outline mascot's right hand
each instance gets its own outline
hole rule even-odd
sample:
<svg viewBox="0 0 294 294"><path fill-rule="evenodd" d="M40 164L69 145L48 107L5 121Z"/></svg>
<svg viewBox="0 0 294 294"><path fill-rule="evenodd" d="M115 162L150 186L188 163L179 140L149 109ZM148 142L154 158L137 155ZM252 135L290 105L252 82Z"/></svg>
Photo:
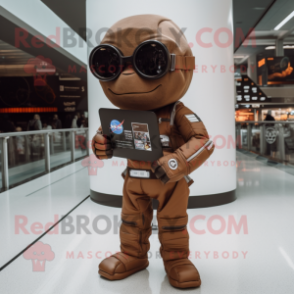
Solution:
<svg viewBox="0 0 294 294"><path fill-rule="evenodd" d="M111 142L109 137L105 135L103 135L101 130L99 127L99 129L94 137L93 136L92 143L92 148L93 152L97 158L101 160L105 159L109 159L112 158L113 154L113 150L111 146Z"/></svg>

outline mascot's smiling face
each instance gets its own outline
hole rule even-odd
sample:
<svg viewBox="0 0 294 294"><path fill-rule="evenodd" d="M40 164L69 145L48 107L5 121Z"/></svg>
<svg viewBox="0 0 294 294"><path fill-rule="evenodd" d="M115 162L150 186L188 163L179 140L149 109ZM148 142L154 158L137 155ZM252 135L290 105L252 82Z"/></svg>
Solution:
<svg viewBox="0 0 294 294"><path fill-rule="evenodd" d="M141 76L129 65L123 68L119 76L115 79L111 81L99 81L105 94L112 103L121 109L140 110L149 110L156 109L177 101L186 93L190 84L192 78L194 65L192 70L179 69L172 71L168 70L166 74L160 78L156 79L148 79ZM175 54L178 56L192 56L191 50L185 37L175 23L168 19L161 16L153 15L139 15L123 19L114 24L108 31L100 44L108 44L117 48L123 56L132 56L136 48L143 42L149 40L157 40L164 44L168 50L170 54ZM151 42L149 46L156 46L156 42ZM144 57L148 55L148 52L143 53ZM144 59L141 66L144 67Z"/></svg>

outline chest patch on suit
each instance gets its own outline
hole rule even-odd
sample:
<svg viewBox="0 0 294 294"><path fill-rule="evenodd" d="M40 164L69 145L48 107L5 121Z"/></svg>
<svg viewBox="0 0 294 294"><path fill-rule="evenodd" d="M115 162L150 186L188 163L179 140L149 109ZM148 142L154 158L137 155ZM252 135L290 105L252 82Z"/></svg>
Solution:
<svg viewBox="0 0 294 294"><path fill-rule="evenodd" d="M202 120L197 116L194 114L187 114L189 115L185 115L188 120L193 123L194 122L198 122Z"/></svg>

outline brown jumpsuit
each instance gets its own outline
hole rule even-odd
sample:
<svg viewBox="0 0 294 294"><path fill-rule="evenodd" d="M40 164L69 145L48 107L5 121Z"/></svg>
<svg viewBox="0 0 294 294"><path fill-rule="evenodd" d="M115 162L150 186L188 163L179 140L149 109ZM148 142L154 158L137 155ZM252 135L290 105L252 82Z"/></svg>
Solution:
<svg viewBox="0 0 294 294"><path fill-rule="evenodd" d="M170 283L176 287L183 288L200 286L201 281L198 271L188 258L189 252L189 237L186 226L188 221L187 210L189 191L188 187L193 181L187 176L197 168L210 156L214 149L213 142L209 140L209 136L201 119L180 102L163 107L155 111L159 120L159 126L160 134L168 137L170 142L163 145L164 155L156 164L128 160L128 168L124 174L125 180L123 189L122 224L120 228L121 252L106 259L99 265L99 274L111 280L125 278L131 274L147 267L148 263L147 253L151 247L148 239L151 234L151 223L153 216L152 199L157 199L159 203L157 211L159 238L161 245L160 251ZM94 139L93 151L102 158L107 157L107 152L97 151L97 147L108 144L107 140L98 134ZM152 177L148 179L130 177L129 173L130 169L150 171ZM170 159L176 160L176 165L169 163Z"/></svg>
<svg viewBox="0 0 294 294"><path fill-rule="evenodd" d="M201 281L197 270L187 257L189 252L189 241L186 227L188 219L186 211L187 207L189 192L188 184L189 180L188 175L201 165L213 153L214 147L201 120L190 110L178 101L184 96L190 86L195 66L195 58L188 42L180 27L166 16L150 15L135 15L117 21L106 33L101 43L115 46L124 56L132 57L138 45L147 40L157 40L165 45L170 55L168 59L171 66L168 72L160 78L148 79L143 77L136 71L128 66L115 79L107 81L100 81L100 85L109 101L120 109L156 111L159 121L160 134L168 136L169 140L165 140L164 156L153 163L140 163L129 160L123 191L122 223L120 231L121 245L121 252L102 261L99 266L100 275L111 280L122 279L148 266L147 253L150 247L148 239L151 233L152 208L151 199L157 199L159 203L157 215L159 228L160 250L168 277L171 284L176 287L183 288L200 286ZM93 139L93 151L99 159L106 159L112 156L111 144L103 135L97 133ZM149 171L150 179L135 178L130 176L131 169L139 170L143 169Z"/></svg>

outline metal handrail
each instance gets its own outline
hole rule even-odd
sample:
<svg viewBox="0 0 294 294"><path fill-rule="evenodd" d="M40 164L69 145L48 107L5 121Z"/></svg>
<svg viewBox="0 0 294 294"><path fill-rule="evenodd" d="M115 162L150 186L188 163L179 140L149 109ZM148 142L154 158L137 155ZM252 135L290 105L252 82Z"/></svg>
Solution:
<svg viewBox="0 0 294 294"><path fill-rule="evenodd" d="M53 133L60 132L64 132L81 131L88 130L88 128L68 128L66 129L52 129L44 130L28 131L18 132L4 133L0 133L0 138L7 137L21 136L39 134Z"/></svg>
<svg viewBox="0 0 294 294"><path fill-rule="evenodd" d="M238 121L234 123L238 124L242 123L257 124L294 124L294 121Z"/></svg>
<svg viewBox="0 0 294 294"><path fill-rule="evenodd" d="M89 136L88 132L88 128L69 128L67 129L52 129L46 130L28 131L8 133L0 133L1 149L2 149L1 156L2 183L3 187L5 190L9 189L9 182L8 159L8 149L7 142L10 137L22 136L37 135L44 135L44 140L45 162L45 169L46 173L49 173L51 169L50 164L50 135L55 133L66 132L70 132L70 142L71 158L71 162L75 162L75 132L86 132L86 145L88 141ZM89 155L89 149L86 147L88 157Z"/></svg>
<svg viewBox="0 0 294 294"><path fill-rule="evenodd" d="M253 150L260 155L264 155L266 151L267 146L265 140L266 132L270 130L270 135L274 128L276 132L275 135L278 139L276 148L279 150L278 156L279 160L283 161L287 160L286 159L285 138L290 138L292 139L293 135L289 135L289 129L293 129L294 121L239 121L235 122L236 128L236 138L237 146L241 149L245 149L249 151L252 150L252 142L253 144L252 137L253 135L252 130L259 131L259 136L260 134L259 141L260 145L258 150ZM241 139L241 131L245 131L246 135L247 143L242 144ZM291 130L290 134L293 134ZM288 130L285 132L286 128Z"/></svg>

